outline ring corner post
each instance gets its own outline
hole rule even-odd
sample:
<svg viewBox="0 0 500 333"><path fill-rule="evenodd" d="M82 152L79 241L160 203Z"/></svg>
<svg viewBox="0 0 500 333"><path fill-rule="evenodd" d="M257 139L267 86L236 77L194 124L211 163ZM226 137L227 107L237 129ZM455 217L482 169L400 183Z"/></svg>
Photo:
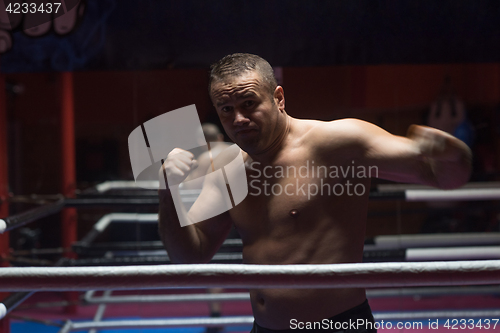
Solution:
<svg viewBox="0 0 500 333"><path fill-rule="evenodd" d="M73 72L61 72L59 75L59 89L61 101L61 150L62 172L61 191L65 198L74 198L76 186L75 140L74 119L74 97L73 76ZM72 244L77 241L77 213L76 208L64 208L61 214L61 246L64 248L71 248ZM68 313L73 314L77 313L77 307L75 304L78 299L78 292L66 292L66 300L71 304L65 308ZM70 252L65 256L75 259L75 254Z"/></svg>
<svg viewBox="0 0 500 333"><path fill-rule="evenodd" d="M0 72L0 218L8 217L9 212L9 208L7 200L9 192L8 179L8 151L7 142L8 138L7 131L7 114L6 105L5 82L5 76ZM2 259L0 262L0 267L4 267L9 266L8 262L4 260L7 256L9 252L9 233L7 232L0 234L0 256ZM10 327L9 318L7 317L0 320L0 333L10 333ZM0 299L3 299L9 294L5 293L0 293Z"/></svg>

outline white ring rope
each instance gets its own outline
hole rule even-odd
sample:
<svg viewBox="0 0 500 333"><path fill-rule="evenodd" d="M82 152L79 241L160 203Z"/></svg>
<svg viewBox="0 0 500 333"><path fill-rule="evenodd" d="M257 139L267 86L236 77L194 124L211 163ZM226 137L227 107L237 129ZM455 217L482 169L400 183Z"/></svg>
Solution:
<svg viewBox="0 0 500 333"><path fill-rule="evenodd" d="M96 189L99 193L103 193L111 190L126 189L138 189L159 188L159 181L107 181L96 185Z"/></svg>
<svg viewBox="0 0 500 333"><path fill-rule="evenodd" d="M405 192L406 201L464 201L487 200L495 200L500 199L500 182L471 182L458 189L450 190L442 190L433 188L428 186L407 184L378 185L378 192ZM152 188L158 188L160 182L156 181L140 181L136 182L132 181L109 181L97 185L96 188L99 193L103 193L107 191L115 189ZM191 202L196 198L196 194L187 191L183 194L189 196L186 201Z"/></svg>
<svg viewBox="0 0 500 333"><path fill-rule="evenodd" d="M93 227L96 231L101 232L105 230L109 225L111 223L115 221L125 222L129 222L138 223L138 222L145 223L158 223L158 214L150 214L128 213L111 213L105 215L98 220Z"/></svg>
<svg viewBox="0 0 500 333"><path fill-rule="evenodd" d="M0 234L3 234L7 228L7 223L2 219L0 219Z"/></svg>
<svg viewBox="0 0 500 333"><path fill-rule="evenodd" d="M483 246L481 247L452 247L430 248L411 248L406 250L406 261L428 261L451 260L475 260L500 259L500 246Z"/></svg>
<svg viewBox="0 0 500 333"><path fill-rule="evenodd" d="M442 247L461 246L486 245L500 245L500 232L479 232L477 233L461 233L447 234L443 233L439 234L433 234L385 235L375 236L373 239L374 244L365 244L365 250L397 249L406 248Z"/></svg>
<svg viewBox="0 0 500 333"><path fill-rule="evenodd" d="M106 267L9 267L0 269L0 291L49 291L107 289L155 289L208 287L239 288L364 288L415 286L466 285L500 284L500 260L485 261L378 263L308 265L259 265L237 264L209 264L142 266Z"/></svg>
<svg viewBox="0 0 500 333"><path fill-rule="evenodd" d="M77 330L102 329L150 328L171 327L208 327L252 325L254 321L254 316L229 316L231 317L209 318L205 317L158 319L120 320L111 320L99 322L82 322L74 323L68 320L59 333L66 333ZM445 311L440 310L436 311L422 311L408 312L386 313L374 313L374 319L377 321L389 321L400 320L405 321L410 320L425 321L422 325L418 326L413 323L415 329L421 329L427 325L427 320L431 319L464 318L494 318L500 316L500 310L489 310Z"/></svg>
<svg viewBox="0 0 500 333"><path fill-rule="evenodd" d="M211 302L216 301L220 302L233 301L250 301L250 294L247 292L233 292L210 294L206 293L198 294L147 295L113 296L93 296L95 291L87 291L84 296L85 302L95 304L112 304L135 303L155 303L178 302ZM500 294L500 286L473 286L471 287L458 286L454 287L426 287L404 288L386 288L368 289L366 293L367 299L376 298L391 297L414 296L466 295L483 295Z"/></svg>
<svg viewBox="0 0 500 333"><path fill-rule="evenodd" d="M84 297L85 302L99 304L111 304L134 303L171 302L207 302L244 301L250 301L250 295L248 292L244 293L226 293L206 294L208 293L200 294L184 294L162 295L147 295L117 296L108 296L92 297L93 293L87 292Z"/></svg>
<svg viewBox="0 0 500 333"><path fill-rule="evenodd" d="M6 304L0 303L0 319L3 319L7 313L8 311L5 305Z"/></svg>
<svg viewBox="0 0 500 333"><path fill-rule="evenodd" d="M405 191L406 201L466 201L489 200L495 200L500 199L500 189L496 188L488 189L489 188L477 189L463 188L465 189L445 190L407 190Z"/></svg>
<svg viewBox="0 0 500 333"><path fill-rule="evenodd" d="M393 183L389 184L377 184L377 192L393 192L411 190L436 190L436 188L430 186L417 184L397 183ZM500 182L470 182L463 185L460 189L475 189L496 188L500 188Z"/></svg>
<svg viewBox="0 0 500 333"><path fill-rule="evenodd" d="M248 325L252 325L254 320L254 316L235 316L233 317L209 318L190 318L168 319L151 319L129 320L113 320L98 322L78 322L74 323L70 321L58 332L63 333L74 331L83 331L91 329L113 329L136 328L149 328L172 327L212 327L225 326Z"/></svg>

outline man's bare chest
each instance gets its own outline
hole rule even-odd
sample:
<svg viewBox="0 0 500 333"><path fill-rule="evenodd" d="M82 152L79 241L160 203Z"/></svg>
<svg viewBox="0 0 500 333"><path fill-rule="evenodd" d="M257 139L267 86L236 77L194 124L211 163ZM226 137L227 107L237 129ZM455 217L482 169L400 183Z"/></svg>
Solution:
<svg viewBox="0 0 500 333"><path fill-rule="evenodd" d="M254 229L259 224L264 224L266 228L271 228L292 223L298 223L306 219L310 221L325 219L324 215L330 215L334 212L341 210L347 205L352 205L366 195L369 188L369 177L364 170L351 161L344 161L328 162L323 159L293 157L284 159L272 164L264 164L255 162L246 164L248 190L248 194L244 201L231 211L231 215L236 224L246 226L251 224Z"/></svg>

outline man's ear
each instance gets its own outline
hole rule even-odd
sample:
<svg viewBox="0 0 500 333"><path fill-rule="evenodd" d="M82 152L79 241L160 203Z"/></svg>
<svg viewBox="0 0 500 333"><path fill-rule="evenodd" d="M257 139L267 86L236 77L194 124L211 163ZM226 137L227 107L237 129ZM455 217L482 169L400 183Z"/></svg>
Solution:
<svg viewBox="0 0 500 333"><path fill-rule="evenodd" d="M273 96L274 101L277 105L280 111L284 111L285 109L285 104L284 91L282 87L281 86L277 86L275 89Z"/></svg>

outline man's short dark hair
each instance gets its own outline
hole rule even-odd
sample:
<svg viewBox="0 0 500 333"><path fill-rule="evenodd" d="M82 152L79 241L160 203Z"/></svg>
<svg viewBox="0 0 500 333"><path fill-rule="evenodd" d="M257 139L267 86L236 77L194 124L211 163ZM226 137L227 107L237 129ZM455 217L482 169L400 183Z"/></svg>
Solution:
<svg viewBox="0 0 500 333"><path fill-rule="evenodd" d="M234 53L236 54L227 55L217 62L211 65L210 70L209 84L208 86L210 95L211 93L211 86L213 81L220 80L230 77L235 77L243 74L249 71L257 71L265 82L272 96L277 86L277 82L271 65L264 59L256 55L244 53Z"/></svg>

